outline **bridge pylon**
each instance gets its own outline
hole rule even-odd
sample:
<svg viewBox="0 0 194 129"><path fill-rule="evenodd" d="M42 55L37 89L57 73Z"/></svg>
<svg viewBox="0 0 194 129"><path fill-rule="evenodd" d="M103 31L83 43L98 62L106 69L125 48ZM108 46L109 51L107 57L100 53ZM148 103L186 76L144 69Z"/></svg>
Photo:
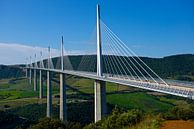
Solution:
<svg viewBox="0 0 194 129"><path fill-rule="evenodd" d="M37 76L36 69L34 69L34 70L34 91L37 91L37 77L36 74Z"/></svg>
<svg viewBox="0 0 194 129"><path fill-rule="evenodd" d="M42 70L40 69L39 72L39 98L42 99L43 97L43 85L42 74ZM41 59L41 60L39 64L40 68L41 68L44 66L41 65L42 59L42 52L40 53Z"/></svg>
<svg viewBox="0 0 194 129"><path fill-rule="evenodd" d="M60 73L60 118L62 121L66 121L67 119L67 111L66 96L66 86L65 79L65 75L66 74ZM64 55L64 50L63 46L64 48L63 44L64 46L63 42L63 38L62 36L61 49L61 68L62 72L64 69L64 65L63 67L64 63L64 59L63 61Z"/></svg>
<svg viewBox="0 0 194 129"><path fill-rule="evenodd" d="M37 91L37 76L36 69L34 69L34 91ZM36 55L35 53L35 58L34 67L36 68L37 67L36 62Z"/></svg>
<svg viewBox="0 0 194 129"><path fill-rule="evenodd" d="M102 119L102 118L106 113L106 83L104 81L96 80L95 79L94 86L94 96L95 102L94 106L95 108L95 112L94 116L95 118L95 122L96 122ZM102 75L102 67L103 69L102 62L102 57L101 40L101 36L100 19L100 7L101 6L97 5L97 76L101 77Z"/></svg>
<svg viewBox="0 0 194 129"><path fill-rule="evenodd" d="M32 71L31 66L32 68L31 56L30 57L30 63L29 76L29 83L31 86L32 82Z"/></svg>
<svg viewBox="0 0 194 129"><path fill-rule="evenodd" d="M51 76L50 78L51 75L49 70L47 72L47 117L51 117L52 105L52 91L51 78L50 80ZM50 65L51 62L49 61L51 61L50 48L49 46L48 50L49 54L48 63L48 69L52 69L51 68L51 63Z"/></svg>
<svg viewBox="0 0 194 129"><path fill-rule="evenodd" d="M42 74L42 70L39 70L39 98L42 99L43 97L43 85Z"/></svg>
<svg viewBox="0 0 194 129"><path fill-rule="evenodd" d="M28 60L26 57L26 70L25 68L26 76L27 80L28 78L28 66L27 62L28 64L27 60Z"/></svg>

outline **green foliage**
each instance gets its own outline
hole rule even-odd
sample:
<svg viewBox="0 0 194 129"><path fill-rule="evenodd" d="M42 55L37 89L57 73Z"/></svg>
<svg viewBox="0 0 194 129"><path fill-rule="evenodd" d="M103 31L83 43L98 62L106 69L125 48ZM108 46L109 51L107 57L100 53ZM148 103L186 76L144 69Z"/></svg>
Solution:
<svg viewBox="0 0 194 129"><path fill-rule="evenodd" d="M193 81L193 79L187 75L191 76L194 76L194 55L192 54L183 54L181 55L175 55L162 58L156 58L140 57L144 62L158 74L162 77L165 78L169 78L183 80ZM81 55L77 56L69 56L70 61L72 61L72 65L75 70L77 69L81 60L83 56ZM127 64L127 60L130 64L129 58L133 61L132 57L121 57L123 58L123 63ZM120 56L116 56L108 55L112 58L115 58L111 61L110 59L110 63L114 63L113 61L118 59L119 57ZM55 57L57 58L53 58L53 61L54 65L57 64L57 61L59 57ZM146 75L145 71L141 70L140 65L139 67L135 61L134 63L139 69L140 67L141 72ZM89 65L85 67L87 68L82 68L82 70L88 70ZM111 58L104 54L103 59L107 58ZM92 56L90 57L95 59L97 57L94 55L89 55ZM107 72L104 66L103 72ZM145 67L145 69L149 71L150 70ZM120 70L116 69L115 72ZM46 59L44 62L45 62L46 65ZM131 67L134 67L133 64ZM143 65L141 62L139 63ZM186 77L184 76L186 75L188 76ZM128 71L127 69L126 72ZM135 56L134 58L136 58ZM103 63L105 63L104 61ZM132 68L134 69L136 68ZM130 74L129 72L128 74Z"/></svg>
<svg viewBox="0 0 194 129"><path fill-rule="evenodd" d="M165 78L170 78L182 80L193 81L194 71L194 55L192 54L185 54L181 55L175 55L162 58L157 58L139 57L150 67L158 74L162 77ZM15 78L20 77L25 75L25 71L24 71L18 66L10 66L0 65L0 79L4 78L8 78L15 77ZM83 56L81 55L79 56L69 56L69 58L72 64L74 70L75 68L75 71L78 67L81 60ZM53 58L53 64L56 66L58 58L60 57L55 57L57 58ZM129 59L127 59L126 59L122 61L126 64L128 63L125 61ZM89 55L92 56L95 60L96 56L95 55ZM112 58L118 58L120 57L114 56L110 57ZM142 73L146 75L147 74L143 71L141 71ZM87 70L89 68L83 68L83 70ZM105 56L102 57L105 58L110 58L106 56ZM45 65L46 67L46 60L44 60ZM103 71L106 72L106 70L104 67ZM129 58L127 57L122 57L125 58ZM116 70L114 71L118 71L120 70ZM147 68L144 69L148 70ZM139 67L138 64L137 67ZM133 57L128 57L131 58Z"/></svg>
<svg viewBox="0 0 194 129"><path fill-rule="evenodd" d="M67 116L69 121L78 122L83 126L92 122L93 118L94 111L93 103L89 102L78 102L76 103L68 103L67 106L68 107L67 110L68 115ZM13 113L20 116L25 118L33 122L37 122L40 118L44 118L46 115L46 106L45 102L44 104L33 103L35 104L31 104L14 108L7 110L11 113ZM58 118L59 116L59 105L53 104L52 107L52 117L54 118Z"/></svg>
<svg viewBox="0 0 194 129"><path fill-rule="evenodd" d="M192 54L183 54L181 55L175 55L162 58L143 58L142 56L143 61L149 66L157 73L162 77L165 78L169 77L175 79L186 80L180 76L186 75L190 75L192 76L193 71L194 73L194 55ZM177 79L176 76L179 76Z"/></svg>
<svg viewBox="0 0 194 129"><path fill-rule="evenodd" d="M188 102L180 101L176 106L171 109L165 114L164 113L164 118L167 119L181 119L185 120L194 119L194 106L191 104L186 103Z"/></svg>
<svg viewBox="0 0 194 129"><path fill-rule="evenodd" d="M14 114L7 113L3 111L0 111L0 117L1 115L0 120L0 125L4 124L8 123L6 124L14 122L15 119L17 119L17 116L13 115ZM2 118L2 116L3 116L3 117Z"/></svg>
<svg viewBox="0 0 194 129"><path fill-rule="evenodd" d="M162 125L163 120L160 114L156 115L150 114L146 114L148 115L145 115L141 122L137 124L136 125L131 127L132 128L123 128L126 129L160 129L161 127L161 123Z"/></svg>
<svg viewBox="0 0 194 129"><path fill-rule="evenodd" d="M3 91L1 89L0 94L0 101L3 100L3 101L10 100L18 99L23 98L32 97L38 94L36 93L35 93L32 91L19 91L15 90Z"/></svg>
<svg viewBox="0 0 194 129"><path fill-rule="evenodd" d="M173 78L176 80L189 81L193 81L193 79L189 76L181 75L177 75Z"/></svg>
<svg viewBox="0 0 194 129"><path fill-rule="evenodd" d="M81 129L81 127L79 123L65 122L63 122L57 119L49 118L42 118L44 119L40 119L40 121L35 125L34 125L28 129Z"/></svg>
<svg viewBox="0 0 194 129"><path fill-rule="evenodd" d="M6 112L4 111L0 111L0 129L5 129L20 128L27 128L27 127L30 123L28 120L21 118L18 116L11 113Z"/></svg>
<svg viewBox="0 0 194 129"><path fill-rule="evenodd" d="M0 65L0 79L6 78L10 78L15 77L16 78L21 77L25 75L25 73L20 67L15 65L16 66L10 66Z"/></svg>
<svg viewBox="0 0 194 129"><path fill-rule="evenodd" d="M93 94L94 93L94 89L93 84L94 86L94 80L84 78L78 77L72 77L68 79L67 80L67 85L69 85L72 87L68 87L76 91L77 90L81 93L89 94ZM128 90L129 92L130 88L130 87L117 84L108 82L106 82L106 91L107 93L111 93L115 92Z"/></svg>
<svg viewBox="0 0 194 129"><path fill-rule="evenodd" d="M0 102L9 100L13 100L23 98L33 97L38 95L38 93L34 92L33 91L33 87L28 84L25 78L16 78L18 79L13 78L11 79L3 79L3 80L0 84ZM5 89L4 85L7 85L7 89L6 87ZM3 89L1 89L2 85L4 87Z"/></svg>
<svg viewBox="0 0 194 129"><path fill-rule="evenodd" d="M152 112L167 111L170 107L171 109L172 105L168 103L164 102L162 102L155 97L151 95L147 94L144 92L135 92L133 93L123 93L107 95L107 101L108 103L116 105L120 107L124 107L130 109L131 109L135 108L140 109L147 112Z"/></svg>
<svg viewBox="0 0 194 129"><path fill-rule="evenodd" d="M9 110L9 112L19 115L30 120L31 121L35 122L38 121L39 118L44 118L42 117L46 116L46 110L45 112L46 106L46 104L30 104L28 105L19 107L12 109Z"/></svg>
<svg viewBox="0 0 194 129"><path fill-rule="evenodd" d="M127 112L123 112L118 110L118 109L114 110L113 110L112 114L106 118L100 121L95 124L94 123L84 127L84 129L94 129L92 128L101 129L121 129L127 126L127 127L131 127L131 126L135 125L140 122L143 116L142 112L138 110L136 110L134 109Z"/></svg>
<svg viewBox="0 0 194 129"><path fill-rule="evenodd" d="M180 55L175 55L162 58L157 58L139 57L150 67L158 74L162 77L165 78L171 78L175 79L193 81L194 79L191 77L188 76L194 76L194 55L192 54L184 54ZM8 66L0 65L0 79L2 78L19 77L24 76L24 71L17 66ZM72 64L74 70L75 68L75 71L78 67L81 60L83 56L81 55L77 56L69 56L69 58ZM57 58L53 58L53 63L56 67L59 57L55 57ZM130 59L133 57L122 57L125 58L123 61L126 65L127 64L126 60L130 61L127 58L131 58ZM110 58L120 58L117 56L113 56ZM89 55L92 56L95 60L96 56L94 55ZM103 56L104 60L105 58L109 58L111 57ZM141 72L146 75L146 73L142 70ZM84 68L81 70L86 70L89 68ZM45 65L46 67L46 60L44 60ZM106 70L104 67L103 71L106 72ZM118 71L120 70L116 70L114 71ZM148 70L147 68L144 69ZM139 67L138 64L137 67Z"/></svg>
<svg viewBox="0 0 194 129"><path fill-rule="evenodd" d="M34 92L33 90L33 86L30 86L27 79L25 78L13 78L9 79L6 79L0 80L0 102L4 101L4 102L8 100L12 100L24 98L28 98L38 96L38 92ZM55 94L59 92L59 88L57 83L56 85L56 82L52 81L52 85L53 85L52 89L52 93ZM46 95L46 87L44 84L43 87L44 92L43 93L45 97ZM37 91L39 90L39 86L37 90ZM4 86L7 85L7 88Z"/></svg>

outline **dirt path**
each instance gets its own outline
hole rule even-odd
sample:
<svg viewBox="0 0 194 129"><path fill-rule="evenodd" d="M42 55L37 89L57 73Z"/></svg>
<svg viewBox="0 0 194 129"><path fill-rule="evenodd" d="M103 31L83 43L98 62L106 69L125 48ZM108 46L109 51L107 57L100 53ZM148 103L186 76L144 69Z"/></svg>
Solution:
<svg viewBox="0 0 194 129"><path fill-rule="evenodd" d="M194 122L192 121L177 120L167 120L169 121L165 121L162 126L161 129L194 129Z"/></svg>

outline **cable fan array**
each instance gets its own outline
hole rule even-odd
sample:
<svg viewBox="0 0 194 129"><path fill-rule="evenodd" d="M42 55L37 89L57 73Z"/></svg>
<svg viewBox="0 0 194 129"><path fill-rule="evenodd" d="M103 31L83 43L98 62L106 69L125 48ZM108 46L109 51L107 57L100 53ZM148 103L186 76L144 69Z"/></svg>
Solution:
<svg viewBox="0 0 194 129"><path fill-rule="evenodd" d="M96 74L96 70L97 66L96 67L97 62L96 49L96 26L95 26L92 32L92 34L90 38L87 42L86 46L84 47L87 47L87 51L86 49L81 56L81 59L79 64L76 70L78 71L82 71L91 73L92 74Z"/></svg>
<svg viewBox="0 0 194 129"><path fill-rule="evenodd" d="M159 75L154 72L143 60L139 57L127 46L120 40L116 34L114 34L101 20L102 45L103 57L103 65L104 69L103 72L104 72L106 76L121 79L128 79L136 81L146 82L150 82L158 84L161 83L168 85L164 80L159 77Z"/></svg>

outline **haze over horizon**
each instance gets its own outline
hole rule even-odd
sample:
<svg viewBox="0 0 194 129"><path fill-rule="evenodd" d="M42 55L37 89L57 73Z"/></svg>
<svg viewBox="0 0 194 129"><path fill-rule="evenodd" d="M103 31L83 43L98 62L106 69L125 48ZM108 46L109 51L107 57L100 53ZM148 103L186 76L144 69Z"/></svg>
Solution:
<svg viewBox="0 0 194 129"><path fill-rule="evenodd" d="M27 0L1 0L0 3L0 60L0 64L11 64L26 63L26 57L32 56L40 51L45 49L50 45L53 49L53 55L57 55L60 44L60 39L62 35L64 36L65 48L69 53L82 53L83 49L81 46L87 45L88 40L92 37L94 28L96 23L96 4L99 3L101 7L101 20L116 33L122 41L140 56L153 57L161 57L178 54L186 54L190 53L193 54L194 46L194 0L183 1L185 0L169 0L157 1L151 0L145 1L141 0L135 1L125 1L113 0L115 1L107 0L108 1L97 0L89 1L91 0L82 1L70 0L72 1L64 0L55 1L49 0ZM33 47L38 47L38 49L34 49ZM20 48L28 48L25 50Z"/></svg>

